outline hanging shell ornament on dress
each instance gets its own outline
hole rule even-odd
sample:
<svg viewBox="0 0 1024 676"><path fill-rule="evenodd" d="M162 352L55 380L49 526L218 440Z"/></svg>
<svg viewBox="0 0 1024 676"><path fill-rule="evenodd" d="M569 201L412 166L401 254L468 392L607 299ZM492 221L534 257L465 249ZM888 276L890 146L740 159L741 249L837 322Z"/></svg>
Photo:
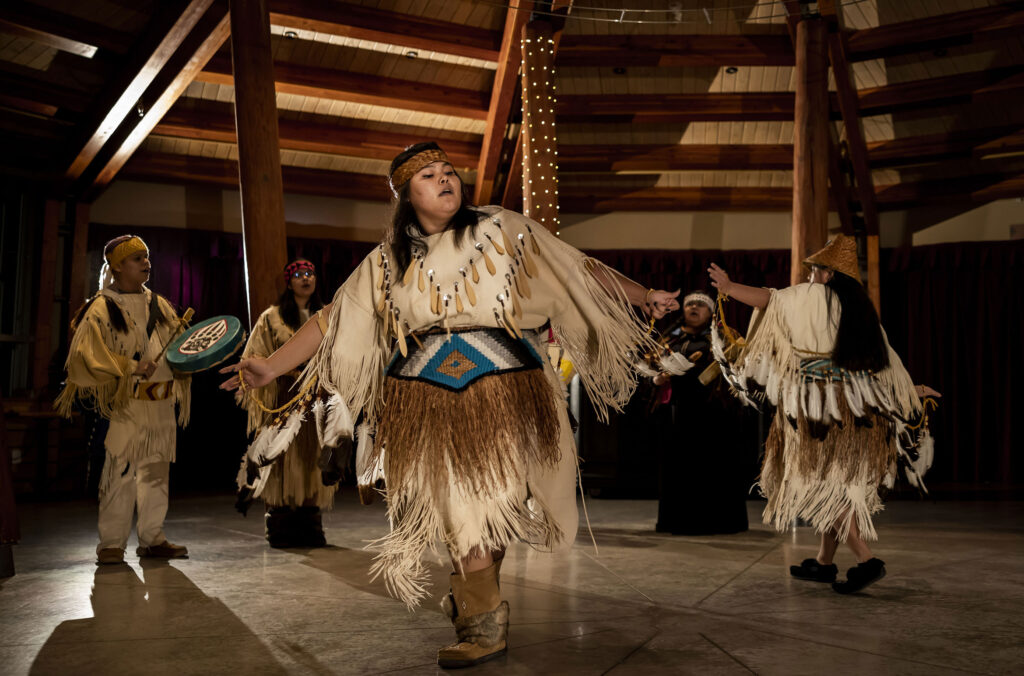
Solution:
<svg viewBox="0 0 1024 676"><path fill-rule="evenodd" d="M451 297L447 294L444 294L442 301L443 303L443 320L442 324L446 332L447 338L450 339L451 334L451 330L449 325L448 316L448 310Z"/></svg>
<svg viewBox="0 0 1024 676"><path fill-rule="evenodd" d="M432 286L431 297L431 309L434 314L441 314L441 303L440 284Z"/></svg>
<svg viewBox="0 0 1024 676"><path fill-rule="evenodd" d="M455 300L456 312L460 314L464 312L464 307L463 303L459 294L459 286L458 282L454 282L454 292Z"/></svg>
<svg viewBox="0 0 1024 676"><path fill-rule="evenodd" d="M422 293L426 289L423 269L424 265L424 261L422 258L419 260L418 271L418 290Z"/></svg>
<svg viewBox="0 0 1024 676"><path fill-rule="evenodd" d="M415 258L409 262L405 271L402 282L402 285L408 287L412 280L413 275L416 268L417 258Z"/></svg>
<svg viewBox="0 0 1024 676"><path fill-rule="evenodd" d="M514 247L506 232L499 221L495 220L494 222L501 232L503 245L507 252L511 255Z"/></svg>
<svg viewBox="0 0 1024 676"><path fill-rule="evenodd" d="M530 277L536 277L537 271L531 256L526 245L524 235L520 233L518 236L519 243L522 247L517 246L515 250L517 257L521 258L527 275Z"/></svg>
<svg viewBox="0 0 1024 676"><path fill-rule="evenodd" d="M411 328L407 321L405 323L406 333L410 336L420 349L422 350L424 347L422 343L416 334Z"/></svg>
<svg viewBox="0 0 1024 676"><path fill-rule="evenodd" d="M476 303L476 296L472 286L469 281L465 268L459 268L459 271L462 275L465 281L465 290L467 298L469 301L470 305L475 307Z"/></svg>
<svg viewBox="0 0 1024 676"><path fill-rule="evenodd" d="M523 315L521 307L518 298L518 294L512 292L514 284L512 280L512 276L510 274L506 273L505 277L508 282L508 286L505 290L506 293L512 301L514 316L521 319Z"/></svg>
<svg viewBox="0 0 1024 676"><path fill-rule="evenodd" d="M376 308L377 314L382 314L384 310L387 301L390 294L390 290L386 290L380 294L380 298L377 304Z"/></svg>
<svg viewBox="0 0 1024 676"><path fill-rule="evenodd" d="M517 337L510 327L503 320L497 309L498 308L492 308L494 314L495 320L497 326L505 329L506 331L511 337L515 338Z"/></svg>
<svg viewBox="0 0 1024 676"><path fill-rule="evenodd" d="M496 267L491 259L484 249L484 245L479 242L475 243L475 247L481 254L488 272L493 277L496 273ZM478 282L478 278L474 277L474 282Z"/></svg>
<svg viewBox="0 0 1024 676"><path fill-rule="evenodd" d="M516 261L516 279L523 296L528 299L532 298L532 293L529 284L527 280L527 276L523 274L519 274L519 261Z"/></svg>
<svg viewBox="0 0 1024 676"><path fill-rule="evenodd" d="M502 308L502 314L507 326L511 328L511 331L514 337L522 338L522 335L518 326L518 324L509 308L506 304L506 295L503 293L498 293L497 299Z"/></svg>
<svg viewBox="0 0 1024 676"><path fill-rule="evenodd" d="M470 264L472 275L472 279L473 283L478 284L480 279L477 267L476 268L476 263L474 259L470 259Z"/></svg>
<svg viewBox="0 0 1024 676"><path fill-rule="evenodd" d="M500 244L494 241L490 234L486 233L485 232L485 236L489 241L499 256L500 255L504 255L505 251Z"/></svg>
<svg viewBox="0 0 1024 676"><path fill-rule="evenodd" d="M408 355L408 349L406 340L401 327L401 323L399 320L399 311L396 307L392 309L394 323L394 327L399 350L402 356L405 357Z"/></svg>
<svg viewBox="0 0 1024 676"><path fill-rule="evenodd" d="M536 237L533 233L531 226L527 223L526 226L530 236L530 244L531 248L536 255L541 256L541 251L537 243Z"/></svg>

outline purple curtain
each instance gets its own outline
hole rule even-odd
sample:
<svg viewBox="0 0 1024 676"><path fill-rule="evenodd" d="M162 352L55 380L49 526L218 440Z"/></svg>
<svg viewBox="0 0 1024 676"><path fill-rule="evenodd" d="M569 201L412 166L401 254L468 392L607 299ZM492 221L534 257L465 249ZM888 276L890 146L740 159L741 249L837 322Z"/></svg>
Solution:
<svg viewBox="0 0 1024 676"><path fill-rule="evenodd" d="M927 479L933 490L945 487L1010 489L1024 482L1024 462L1013 460L1012 449L1024 447L1022 432L1011 424L1013 411L1024 405L1024 397L1013 389L1011 376L1022 374L1021 347L1024 336L1024 241L950 244L881 251L882 322L890 340L916 382L928 384L943 393L939 411L931 416L932 432L936 439L936 461ZM138 229L153 251L153 287L180 306L192 306L200 319L221 313L245 317L241 235L166 228ZM644 285L687 292L697 289L712 291L705 271L711 262L719 263L737 282L783 288L789 283L789 250L728 251L598 250L589 253ZM321 294L326 301L374 245L365 243L288 238L289 255L310 258L318 267ZM193 392L201 415L193 427L225 427L222 416L237 413L228 397L216 390L216 376L200 374ZM217 437L217 455L225 454L232 466L218 486L229 484L245 441L234 431ZM97 269L103 243L127 229L94 224L90 229L90 255ZM745 331L751 311L737 302L726 303L726 320L734 327Z"/></svg>

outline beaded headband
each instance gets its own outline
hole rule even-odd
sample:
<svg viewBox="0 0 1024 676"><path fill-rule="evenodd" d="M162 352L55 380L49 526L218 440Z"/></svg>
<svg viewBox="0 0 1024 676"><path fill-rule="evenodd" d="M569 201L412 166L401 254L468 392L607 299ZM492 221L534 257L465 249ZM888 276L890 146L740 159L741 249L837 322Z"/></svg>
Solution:
<svg viewBox="0 0 1024 676"><path fill-rule="evenodd" d="M682 304L684 307L690 303L695 301L704 303L714 314L715 308L715 304L712 298L705 293L695 292L684 297Z"/></svg>
<svg viewBox="0 0 1024 676"><path fill-rule="evenodd" d="M284 278L287 282L292 276L296 272L304 269L309 270L315 274L316 271L315 266L311 261L300 259L288 264L284 270Z"/></svg>
<svg viewBox="0 0 1024 676"><path fill-rule="evenodd" d="M136 236L132 236L116 246L106 257L108 265L112 267L119 265L123 260L132 255L141 251L148 253L149 251L148 247L140 237Z"/></svg>
<svg viewBox="0 0 1024 676"><path fill-rule="evenodd" d="M400 187L410 180L416 173L424 167L434 162L439 161L449 162L448 157L444 151L439 149L429 149L418 153L404 162L391 174L390 183L393 191L397 191Z"/></svg>

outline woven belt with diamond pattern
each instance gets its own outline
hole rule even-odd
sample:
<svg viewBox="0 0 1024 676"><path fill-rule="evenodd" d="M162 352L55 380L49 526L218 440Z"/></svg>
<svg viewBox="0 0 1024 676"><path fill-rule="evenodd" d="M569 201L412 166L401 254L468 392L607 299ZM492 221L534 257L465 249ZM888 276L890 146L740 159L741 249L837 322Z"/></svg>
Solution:
<svg viewBox="0 0 1024 676"><path fill-rule="evenodd" d="M162 381L158 382L140 381L135 391L134 397L141 400L154 401L165 400L171 396L173 388L173 381Z"/></svg>
<svg viewBox="0 0 1024 676"><path fill-rule="evenodd" d="M543 361L529 340L512 338L504 329L488 328L470 328L452 331L450 335L445 332L419 334L422 347L410 340L407 356L403 357L397 351L388 368L387 375L392 378L424 381L450 390L459 391L484 376L508 372L542 368Z"/></svg>

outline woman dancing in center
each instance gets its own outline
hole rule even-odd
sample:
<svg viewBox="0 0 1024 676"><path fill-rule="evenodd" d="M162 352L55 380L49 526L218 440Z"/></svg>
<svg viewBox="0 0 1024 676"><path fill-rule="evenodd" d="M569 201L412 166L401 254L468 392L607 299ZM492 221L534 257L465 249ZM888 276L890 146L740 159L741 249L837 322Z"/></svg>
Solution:
<svg viewBox="0 0 1024 676"><path fill-rule="evenodd" d="M322 396L301 396L291 417L264 431L253 444L240 483L259 482L259 467L287 445L288 434L310 401L325 445L336 445L354 437L353 422L361 413L356 465L361 494L383 478L391 531L374 545L379 552L372 573L382 575L390 592L413 607L425 596L426 571L420 557L440 539L452 558L451 591L441 603L454 624L459 641L438 651L440 667L470 666L505 653L509 606L499 595L499 570L506 547L516 539L549 550L571 545L577 528L575 486L577 458L560 383L544 356L548 325L573 362L592 400L603 408L619 408L629 399L636 382L632 367L634 350L652 347L645 324L633 313L632 304L657 318L678 307L677 293L646 289L568 245L525 216L500 208L469 205L462 181L436 143L423 143L408 147L393 160L388 178L395 197L393 220L385 241L362 262L325 308L270 358L244 360L236 367L245 387L260 387L311 357L302 386L310 389L316 377ZM223 385L229 389L238 386L234 378Z"/></svg>

